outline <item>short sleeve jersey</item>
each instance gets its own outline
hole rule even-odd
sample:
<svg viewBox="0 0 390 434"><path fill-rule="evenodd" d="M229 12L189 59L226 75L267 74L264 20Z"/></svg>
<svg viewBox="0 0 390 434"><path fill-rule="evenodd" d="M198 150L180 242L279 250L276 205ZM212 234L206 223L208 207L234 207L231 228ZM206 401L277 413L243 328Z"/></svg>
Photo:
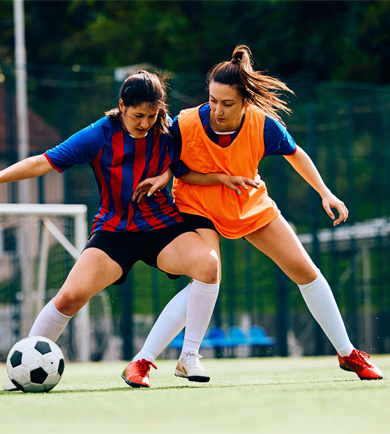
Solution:
<svg viewBox="0 0 390 434"><path fill-rule="evenodd" d="M44 154L54 169L61 173L67 170L75 164L88 164L92 169L98 186L99 196L99 209L93 220L92 233L101 230L116 232L128 231L132 232L145 231L162 228L183 221L166 187L151 197L144 197L139 204L131 199L136 186L143 180L160 174L170 167L175 176L180 177L190 169L179 159L179 153L172 137L167 134L161 134L152 128L144 138L136 139L124 130L120 122L104 117L91 125L73 135L67 140Z"/></svg>

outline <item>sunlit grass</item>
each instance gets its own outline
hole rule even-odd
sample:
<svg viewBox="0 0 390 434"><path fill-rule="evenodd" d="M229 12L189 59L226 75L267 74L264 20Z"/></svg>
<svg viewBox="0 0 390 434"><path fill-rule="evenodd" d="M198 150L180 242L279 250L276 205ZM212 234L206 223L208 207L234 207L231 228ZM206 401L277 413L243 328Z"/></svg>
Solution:
<svg viewBox="0 0 390 434"><path fill-rule="evenodd" d="M67 364L63 378L57 387L47 394L24 394L20 392L0 392L0 433L159 433L301 433L361 433L380 434L389 432L389 414L390 356L376 356L374 361L385 372L385 379L378 381L360 381L355 374L342 371L338 367L336 357L294 358L206 359L204 365L212 375L212 382L204 384L191 383L184 379L173 377L175 361L157 361L158 370L151 373L152 389L132 389L125 384L120 375L127 362L78 364ZM1 378L5 377L6 370L4 365L0 365Z"/></svg>

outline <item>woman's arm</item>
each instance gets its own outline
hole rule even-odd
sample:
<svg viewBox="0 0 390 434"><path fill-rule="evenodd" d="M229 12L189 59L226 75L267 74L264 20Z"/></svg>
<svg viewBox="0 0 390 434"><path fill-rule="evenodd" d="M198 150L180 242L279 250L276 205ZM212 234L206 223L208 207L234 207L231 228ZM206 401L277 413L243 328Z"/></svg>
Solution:
<svg viewBox="0 0 390 434"><path fill-rule="evenodd" d="M5 183L18 181L26 179L38 177L53 170L53 168L43 154L31 157L30 157L20 161L0 171L0 183Z"/></svg>
<svg viewBox="0 0 390 434"><path fill-rule="evenodd" d="M348 218L348 210L343 202L334 195L332 193L325 184L322 178L313 162L306 152L298 146L294 155L289 156L285 156L285 158L303 179L305 179L320 195L322 199L322 203L325 210L331 219L334 220L333 225L335 226ZM336 208L340 216L335 220L335 216L331 209Z"/></svg>
<svg viewBox="0 0 390 434"><path fill-rule="evenodd" d="M222 184L235 191L237 194L241 194L240 186L247 190L248 190L248 185L255 188L258 188L258 182L249 178L244 177L240 176L232 176L222 173L211 173L205 174L190 170L190 171L178 178L185 182L190 184L205 185L220 185Z"/></svg>
<svg viewBox="0 0 390 434"><path fill-rule="evenodd" d="M213 173L205 174L189 170L187 173L179 177L179 179L189 184L208 185L218 185L223 184L234 191L238 194L241 194L240 186L246 190L248 189L248 185L254 188L258 188L258 182L249 178L238 176L232 176L221 173ZM135 199L139 203L144 195L150 196L157 191L159 191L166 186L172 173L169 168L160 175L152 178L148 178L138 184L133 194L132 198L133 202Z"/></svg>

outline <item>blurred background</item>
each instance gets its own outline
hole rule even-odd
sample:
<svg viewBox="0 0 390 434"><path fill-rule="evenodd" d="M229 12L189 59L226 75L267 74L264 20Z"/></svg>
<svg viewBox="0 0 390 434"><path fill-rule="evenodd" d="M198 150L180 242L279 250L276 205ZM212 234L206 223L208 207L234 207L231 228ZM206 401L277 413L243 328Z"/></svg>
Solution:
<svg viewBox="0 0 390 434"><path fill-rule="evenodd" d="M380 1L24 1L29 136L29 156L41 153L103 116L105 111L117 105L120 84L128 74L142 67L167 74L169 78L169 104L172 118L181 110L207 101L205 75L214 64L229 59L236 44L246 44L251 48L255 61L254 67L282 80L296 93L288 99L292 115L283 117L288 129L297 143L310 154L330 189L345 202L350 211L348 222L334 229L322 207L320 198L281 157L266 158L260 163L259 171L274 199L331 285L353 344L370 353L390 353L390 181L390 42L390 2ZM223 277L220 294L212 320L211 331L225 333L226 339L217 343L206 340L201 354L215 357L312 355L335 354L327 339L311 317L296 286L266 257L241 240L222 240ZM22 243L17 233L25 218L0 213L0 361L4 361L11 345L23 336L43 302L47 302L61 286L74 262L72 255L53 237L44 261L46 265L44 290L37 288L42 252L43 221L28 221L30 237ZM164 274L138 263L122 286L112 286L91 300L89 311L90 327L80 330L90 338L91 360L130 358L137 352L162 308L189 281L185 276L172 283ZM0 168L18 161L17 129L14 3L6 0L0 2ZM86 204L88 227L98 207L97 189L90 167L82 166L63 174L51 173L29 184L28 202L46 204ZM69 360L80 360L77 342L77 322L72 320L59 342ZM17 185L0 185L0 203L20 203ZM58 217L58 225L70 241L74 242L74 221L69 217ZM23 276L26 266L20 258L27 250L31 271L26 290ZM259 330L272 339L256 341L254 332ZM176 357L177 349L173 345L161 356Z"/></svg>

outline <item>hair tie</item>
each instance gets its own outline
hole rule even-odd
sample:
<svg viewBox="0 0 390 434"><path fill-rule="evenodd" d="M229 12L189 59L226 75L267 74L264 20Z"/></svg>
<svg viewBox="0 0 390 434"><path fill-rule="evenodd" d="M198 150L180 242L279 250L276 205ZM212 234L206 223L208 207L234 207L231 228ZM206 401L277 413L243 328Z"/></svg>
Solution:
<svg viewBox="0 0 390 434"><path fill-rule="evenodd" d="M236 58L232 58L231 61L233 64L237 63L237 59Z"/></svg>

